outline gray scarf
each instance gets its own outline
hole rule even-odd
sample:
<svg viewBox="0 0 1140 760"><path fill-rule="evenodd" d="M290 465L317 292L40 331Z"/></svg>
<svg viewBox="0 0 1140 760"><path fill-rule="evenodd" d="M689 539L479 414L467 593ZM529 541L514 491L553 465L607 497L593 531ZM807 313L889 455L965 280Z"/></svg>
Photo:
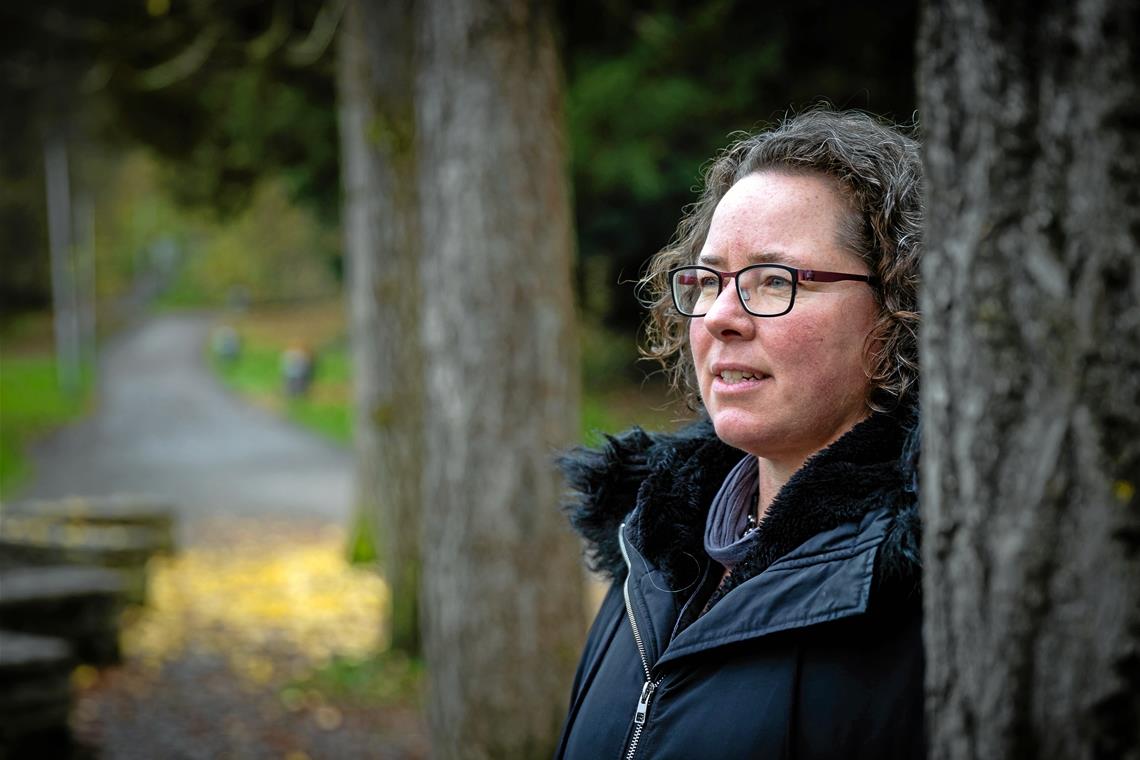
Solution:
<svg viewBox="0 0 1140 760"><path fill-rule="evenodd" d="M730 471L711 504L706 524L704 546L708 555L730 571L748 552L757 539L757 531L749 529L749 518L752 514L758 497L758 462L754 456L748 455Z"/></svg>

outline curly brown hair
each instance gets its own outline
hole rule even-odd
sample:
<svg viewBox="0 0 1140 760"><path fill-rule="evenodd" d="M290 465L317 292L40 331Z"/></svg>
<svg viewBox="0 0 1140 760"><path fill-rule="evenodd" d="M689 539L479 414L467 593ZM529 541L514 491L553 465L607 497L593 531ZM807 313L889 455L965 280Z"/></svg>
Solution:
<svg viewBox="0 0 1140 760"><path fill-rule="evenodd" d="M915 402L919 382L917 294L924 214L923 175L918 142L905 131L862 112L835 110L821 106L786 118L772 129L740 138L723 151L706 169L701 197L686 209L671 243L652 257L638 287L649 310L642 355L662 362L675 388L682 390L693 409L699 402L691 356L688 350L688 320L674 310L667 273L672 268L693 263L703 248L716 206L734 184L745 177L761 171L821 175L832 178L853 211L841 227L842 243L862 258L877 281L874 289L878 315L867 342L865 370L872 388L868 404L872 410L886 411Z"/></svg>

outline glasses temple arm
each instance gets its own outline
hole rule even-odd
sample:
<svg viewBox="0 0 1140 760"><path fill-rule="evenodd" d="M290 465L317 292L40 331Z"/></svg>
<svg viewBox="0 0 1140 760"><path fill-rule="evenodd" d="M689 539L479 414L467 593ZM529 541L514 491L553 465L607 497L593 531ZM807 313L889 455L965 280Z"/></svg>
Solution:
<svg viewBox="0 0 1140 760"><path fill-rule="evenodd" d="M876 277L865 275L860 275L814 270L802 269L798 271L798 280L803 281L826 282L851 281L861 281L871 283L878 282Z"/></svg>

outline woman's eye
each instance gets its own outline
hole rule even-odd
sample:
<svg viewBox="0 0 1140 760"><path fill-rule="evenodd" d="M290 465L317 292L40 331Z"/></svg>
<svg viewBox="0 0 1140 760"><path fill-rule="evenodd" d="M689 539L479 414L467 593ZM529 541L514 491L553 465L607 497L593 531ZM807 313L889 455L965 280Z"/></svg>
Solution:
<svg viewBox="0 0 1140 760"><path fill-rule="evenodd" d="M765 277L762 283L762 287L769 289L781 289L791 287L791 281L786 276L774 275L770 275Z"/></svg>
<svg viewBox="0 0 1140 760"><path fill-rule="evenodd" d="M719 278L711 275L702 275L699 280L699 284L701 288L706 290L719 288Z"/></svg>

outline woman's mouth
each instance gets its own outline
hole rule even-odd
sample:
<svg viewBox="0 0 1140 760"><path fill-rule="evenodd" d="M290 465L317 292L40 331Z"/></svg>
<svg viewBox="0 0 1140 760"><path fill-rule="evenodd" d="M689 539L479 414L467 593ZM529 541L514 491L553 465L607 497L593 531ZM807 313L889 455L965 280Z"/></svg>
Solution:
<svg viewBox="0 0 1140 760"><path fill-rule="evenodd" d="M724 369L714 375L714 379L721 388L743 389L761 382L770 378L770 376L759 371L755 370Z"/></svg>

